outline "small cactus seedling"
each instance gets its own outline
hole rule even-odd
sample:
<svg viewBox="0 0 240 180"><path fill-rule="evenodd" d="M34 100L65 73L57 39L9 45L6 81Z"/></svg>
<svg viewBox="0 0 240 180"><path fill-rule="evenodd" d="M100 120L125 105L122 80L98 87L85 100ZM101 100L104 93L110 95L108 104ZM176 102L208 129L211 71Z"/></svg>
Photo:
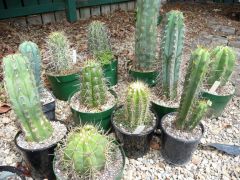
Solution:
<svg viewBox="0 0 240 180"><path fill-rule="evenodd" d="M140 125L144 125L147 121L148 123L149 118L150 96L150 91L148 87L143 83L139 81L138 81L129 85L127 92L126 103L125 108L125 112L126 116L131 128L136 127Z"/></svg>
<svg viewBox="0 0 240 180"><path fill-rule="evenodd" d="M211 52L211 56L210 69L208 72L208 74L209 80L208 78L207 83L210 87L211 86L213 85L215 81L220 81L220 85L225 85L228 81L232 74L235 66L236 59L236 55L234 51L229 47L225 46L218 46Z"/></svg>
<svg viewBox="0 0 240 180"><path fill-rule="evenodd" d="M100 52L95 55L97 60L100 62L102 63L100 64L107 65L105 64L110 64L114 58L114 54L113 56L112 52L108 51L104 52Z"/></svg>
<svg viewBox="0 0 240 180"><path fill-rule="evenodd" d="M178 85L180 66L182 59L182 55L184 40L184 20L183 13L179 11L170 11L166 16L166 21L165 28L162 39L161 44L161 48L160 55L162 67L161 85L163 89L164 94L167 98L168 99L172 100L176 98L178 90Z"/></svg>
<svg viewBox="0 0 240 180"><path fill-rule="evenodd" d="M83 66L80 77L81 78L80 83L81 81L80 88L80 102L84 104L87 107L92 108L96 108L102 105L106 102L107 86L104 78L103 71L100 64L93 60L87 60Z"/></svg>
<svg viewBox="0 0 240 180"><path fill-rule="evenodd" d="M138 0L137 3L137 20L136 24L135 43L135 47L136 65L135 63L136 68L140 69L141 70L151 70L155 67L156 63L157 37L157 27L158 19L160 8L160 0Z"/></svg>
<svg viewBox="0 0 240 180"><path fill-rule="evenodd" d="M38 142L44 140L48 138L52 135L53 129L49 121L47 120L42 111L39 95L35 80L29 61L26 56L19 54L15 54L13 55L9 55L3 58L4 78L5 82L5 86L7 90L10 100L13 109L17 117L21 124L23 132L25 133L25 140Z"/></svg>
<svg viewBox="0 0 240 180"><path fill-rule="evenodd" d="M41 58L40 51L37 45L37 44L34 43L30 41L26 41L22 43L21 43L19 47L19 52L27 57L28 57L29 60L31 65L38 89L39 93L40 91L41 93L43 86L41 83Z"/></svg>
<svg viewBox="0 0 240 180"><path fill-rule="evenodd" d="M183 91L181 98L180 106L178 110L178 114L176 122L176 125L178 129L186 130L190 130L195 128L198 124L198 123L202 118L205 114L210 103L209 101L202 100L199 93L204 79L207 71L208 65L210 60L210 56L208 51L202 48L198 48L192 53L191 57L187 71L187 75L186 75L184 84Z"/></svg>

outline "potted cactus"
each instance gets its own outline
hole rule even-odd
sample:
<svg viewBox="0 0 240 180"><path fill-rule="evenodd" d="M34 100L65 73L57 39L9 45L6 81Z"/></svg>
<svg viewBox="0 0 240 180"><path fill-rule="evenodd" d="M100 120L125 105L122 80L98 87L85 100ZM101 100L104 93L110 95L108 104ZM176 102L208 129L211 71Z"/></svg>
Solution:
<svg viewBox="0 0 240 180"><path fill-rule="evenodd" d="M187 75L185 76L185 80L181 99L180 106L177 112L173 112L166 115L161 119L160 125L162 130L162 134L161 138L162 142L162 146L161 151L164 158L167 162L177 165L181 165L187 163L191 158L192 154L195 150L203 134L204 130L203 125L199 123L206 113L211 102L201 97L200 90L206 74L209 62L209 54L207 50L201 48L197 48L192 54L187 71Z"/></svg>
<svg viewBox="0 0 240 180"><path fill-rule="evenodd" d="M230 78L233 72L235 65L236 59L236 55L234 51L234 50L229 47L225 46L219 46L215 48L214 48L211 53L211 58L210 67L208 72L206 84L204 88L205 90L203 93L203 97L207 98L212 101L212 105L210 110L208 115L212 115L216 117L221 116L222 112L234 95L235 89L231 82L230 83ZM217 86L216 85L215 82L220 85L218 86ZM216 87L215 89L213 86L216 86Z"/></svg>
<svg viewBox="0 0 240 180"><path fill-rule="evenodd" d="M35 79L29 61L26 56L24 56L21 54L15 54L13 55L9 55L3 58L4 78L6 90L7 90L12 107L16 115L17 119L20 124L22 130L17 133L14 140L15 144L22 154L29 168L30 168L32 177L38 179L45 179L43 178L53 179L54 175L52 167L52 164L54 149L59 141L65 136L67 130L65 126L61 123L57 121L48 121L43 112L41 107L39 94Z"/></svg>
<svg viewBox="0 0 240 180"><path fill-rule="evenodd" d="M156 79L158 75L156 59L157 41L157 27L158 19L160 8L160 0L154 0L150 1L142 0L137 0L137 19L136 23L135 42L135 60L133 66L129 71L130 75L135 79L141 80L152 86L156 84Z"/></svg>
<svg viewBox="0 0 240 180"><path fill-rule="evenodd" d="M112 124L114 128L116 135L117 139L123 144L123 148L127 156L133 158L137 158L142 156L147 153L150 147L150 142L157 124L157 117L154 112L150 110L150 95L151 97L150 89L142 82L138 81L130 84L127 90L126 98L124 106L120 106L114 113L112 116Z"/></svg>
<svg viewBox="0 0 240 180"><path fill-rule="evenodd" d="M183 13L182 12L173 10L167 13L166 18L165 27L162 38L161 43L160 57L161 63L161 71L159 80L156 87L154 87L153 103L153 107L157 113L160 120L166 114L177 110L180 100L179 83L180 67L182 59L182 55L184 42L184 27L185 29Z"/></svg>
<svg viewBox="0 0 240 180"><path fill-rule="evenodd" d="M50 91L47 90L42 83L41 78L41 56L40 51L37 45L37 44L34 43L30 41L26 41L22 43L21 43L19 47L19 52L24 55L29 59L31 67L33 71L34 76L36 83L37 88L40 95L40 99L42 106L43 111L46 116L49 120L55 120L55 98Z"/></svg>
<svg viewBox="0 0 240 180"><path fill-rule="evenodd" d="M53 91L54 96L59 99L64 101L68 100L69 96L70 96L79 89L79 75L78 77L79 68L76 66L70 50L70 46L66 36L65 36L63 32L53 32L48 36L47 43L47 58L49 59L49 63L46 72L49 81Z"/></svg>
<svg viewBox="0 0 240 180"><path fill-rule="evenodd" d="M116 98L116 94L112 91L108 91L108 90L101 66L102 65L94 60L88 60L84 62L82 69L80 73L80 91L76 92L70 99L69 101L74 120L77 123L85 124L86 123L91 123L100 125L103 129L107 131L110 127L111 115L115 107L117 101Z"/></svg>
<svg viewBox="0 0 240 180"><path fill-rule="evenodd" d="M91 125L86 125L82 127L77 128L70 132L66 139L58 149L55 154L54 172L55 172L57 179L62 180L75 179L73 180L88 179L97 179L120 180L123 172L125 161L125 157L122 150L114 143L113 139L106 135L95 127Z"/></svg>
<svg viewBox="0 0 240 180"><path fill-rule="evenodd" d="M113 86L117 84L117 68L118 62L115 58L112 52L110 42L108 31L106 25L102 22L98 21L94 21L89 25L88 30L88 48L90 52L102 65L104 73L104 75L107 80L109 86Z"/></svg>

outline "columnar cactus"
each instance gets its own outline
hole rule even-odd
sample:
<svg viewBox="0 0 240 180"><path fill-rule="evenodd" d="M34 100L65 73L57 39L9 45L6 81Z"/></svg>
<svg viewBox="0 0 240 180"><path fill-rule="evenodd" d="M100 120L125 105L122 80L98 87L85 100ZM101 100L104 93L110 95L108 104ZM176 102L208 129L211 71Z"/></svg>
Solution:
<svg viewBox="0 0 240 180"><path fill-rule="evenodd" d="M161 44L160 58L161 58L162 67L161 85L163 89L164 93L164 94L167 98L171 100L176 98L178 90L178 85L180 66L182 59L182 55L184 40L184 20L183 13L179 11L170 11L166 16L166 21L165 28L162 39Z"/></svg>
<svg viewBox="0 0 240 180"><path fill-rule="evenodd" d="M185 129L189 130L194 128L197 124L196 122L198 122L202 118L206 111L206 108L210 102L201 100L201 98L199 92L206 74L210 58L209 52L206 50L201 48L197 48L192 54L191 57L187 71L187 75L186 75L184 84L183 91L181 98L180 106L178 110L178 115L176 123L177 128L181 129Z"/></svg>
<svg viewBox="0 0 240 180"><path fill-rule="evenodd" d="M91 125L85 125L84 127L76 129L76 130L71 133L70 134L67 139L66 144L63 151L64 153L63 161L66 166L71 168L71 170L73 166L75 172L80 175L80 176L84 174L86 175L100 170L104 168L105 165L107 160L107 156L111 153L111 149L113 146L113 142L108 139L107 136L100 134L96 128Z"/></svg>
<svg viewBox="0 0 240 180"><path fill-rule="evenodd" d="M155 59L156 54L157 40L157 24L160 8L160 0L138 0L137 3L137 16L135 42L136 69L137 68L144 70L151 70L155 67L156 63L156 57Z"/></svg>
<svg viewBox="0 0 240 180"><path fill-rule="evenodd" d="M17 117L21 124L26 140L38 142L44 140L48 138L52 135L53 129L50 123L43 114L40 102L39 94L31 67L27 57L20 54L15 54L13 55L9 55L3 58L4 75L5 85L14 111Z"/></svg>
<svg viewBox="0 0 240 180"><path fill-rule="evenodd" d="M211 56L210 69L208 75L209 79L207 80L207 84L211 86L213 85L215 81L220 81L220 85L225 85L231 76L235 66L236 59L236 55L234 51L229 47L225 46L218 46L211 52Z"/></svg>
<svg viewBox="0 0 240 180"><path fill-rule="evenodd" d="M38 86L38 91L41 92L43 87L43 85L41 83L41 58L40 51L37 45L37 44L34 43L30 41L26 41L22 43L21 43L19 47L19 52L27 57L28 57L29 60L31 65L36 82L37 88Z"/></svg>
<svg viewBox="0 0 240 180"><path fill-rule="evenodd" d="M84 65L82 69L80 79L81 77L80 83L81 81L80 88L80 101L86 106L90 108L95 108L100 106L104 104L106 101L107 88L102 69L100 64L96 62L93 60L87 60Z"/></svg>
<svg viewBox="0 0 240 180"><path fill-rule="evenodd" d="M134 127L145 124L146 120L147 122L149 117L150 97L150 91L148 87L143 83L139 81L138 81L129 85L127 92L126 103L125 108L125 112L126 116L131 128Z"/></svg>

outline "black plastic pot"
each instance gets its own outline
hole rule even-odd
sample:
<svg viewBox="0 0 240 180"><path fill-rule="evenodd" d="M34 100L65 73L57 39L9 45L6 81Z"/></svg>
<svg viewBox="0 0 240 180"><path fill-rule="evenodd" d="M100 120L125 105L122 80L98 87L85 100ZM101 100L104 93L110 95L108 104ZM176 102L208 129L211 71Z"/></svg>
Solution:
<svg viewBox="0 0 240 180"><path fill-rule="evenodd" d="M163 117L160 125L161 125L162 132L161 135L161 153L163 157L168 163L176 165L183 165L190 161L192 157L193 152L195 151L204 133L204 127L201 123L200 126L202 130L202 134L198 139L192 140L185 140L173 137L171 134L167 133L163 126L162 125L168 114L172 114L174 113L169 113Z"/></svg>
<svg viewBox="0 0 240 180"><path fill-rule="evenodd" d="M23 172L15 167L11 166L0 166L0 178L1 180L5 180L11 177L11 179L13 175L13 177L17 177L21 179L21 180L25 180L26 179Z"/></svg>
<svg viewBox="0 0 240 180"><path fill-rule="evenodd" d="M154 114L156 118L156 120L155 124L151 129L144 133L140 134L134 134L127 132L124 131L116 126L114 120L113 121L114 116L114 112L112 115L111 119L112 125L114 129L117 139L122 145L125 153L127 157L132 158L136 158L141 157L147 153L149 151L150 147L150 142L153 136L155 130L157 126L157 123L158 119L156 113L153 111L152 111ZM124 106L121 106L117 108L116 111L122 108Z"/></svg>
<svg viewBox="0 0 240 180"><path fill-rule="evenodd" d="M55 100L51 102L46 104L42 105L42 109L44 113L47 118L47 119L53 121L51 120L55 120Z"/></svg>

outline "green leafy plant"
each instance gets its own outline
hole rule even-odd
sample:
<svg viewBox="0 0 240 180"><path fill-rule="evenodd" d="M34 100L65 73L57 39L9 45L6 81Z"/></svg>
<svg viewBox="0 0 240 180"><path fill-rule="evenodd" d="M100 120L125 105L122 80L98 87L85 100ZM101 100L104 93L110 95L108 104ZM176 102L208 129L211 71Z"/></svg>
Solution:
<svg viewBox="0 0 240 180"><path fill-rule="evenodd" d="M101 62L101 64L105 65L106 64L110 64L113 59L114 59L114 55L111 53L113 52L107 51L98 53L95 55L97 60L100 62Z"/></svg>
<svg viewBox="0 0 240 180"><path fill-rule="evenodd" d="M135 50L136 62L135 66L140 70L152 70L156 65L156 60L155 55L156 57L157 37L157 27L158 19L160 8L160 0L153 0L149 1L145 0L138 0L137 3L137 20L136 24L135 43Z"/></svg>
<svg viewBox="0 0 240 180"><path fill-rule="evenodd" d="M179 11L171 11L167 13L166 18L165 28L162 39L161 44L161 48L160 55L162 67L161 85L163 89L164 95L168 98L166 99L172 100L176 98L178 91L178 82L179 78L180 66L182 60L182 56L184 40L184 33L185 29L183 13Z"/></svg>
<svg viewBox="0 0 240 180"><path fill-rule="evenodd" d="M48 138L52 135L53 129L49 121L47 120L42 111L38 90L36 86L36 82L28 59L27 57L20 54L15 54L13 55L9 55L3 58L4 78L5 82L5 86L7 90L12 106L12 108L21 124L23 132L24 132L26 140L38 142L44 140Z"/></svg>

